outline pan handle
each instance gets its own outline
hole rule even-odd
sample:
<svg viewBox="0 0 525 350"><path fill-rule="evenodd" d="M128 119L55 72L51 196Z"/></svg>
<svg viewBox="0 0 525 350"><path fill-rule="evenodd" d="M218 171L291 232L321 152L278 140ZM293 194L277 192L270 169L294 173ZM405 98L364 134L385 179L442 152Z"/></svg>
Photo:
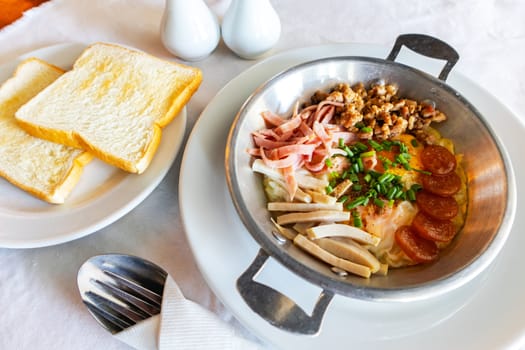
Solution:
<svg viewBox="0 0 525 350"><path fill-rule="evenodd" d="M264 266L269 256L262 248L259 252L252 263L242 275L237 279L237 288L241 296L251 309L264 319L277 328L294 333L310 335L314 335L318 333L326 310L335 293L329 291L323 290L318 298L311 316L310 316L292 300L281 293L270 287L255 281L254 278Z"/></svg>
<svg viewBox="0 0 525 350"><path fill-rule="evenodd" d="M437 59L446 60L447 62L438 77L441 80L446 81L448 75L453 67L459 59L459 55L456 50L446 43L436 38L430 36L419 34L405 34L398 37L390 53L386 59L394 62L402 47L404 45L415 52L428 57Z"/></svg>

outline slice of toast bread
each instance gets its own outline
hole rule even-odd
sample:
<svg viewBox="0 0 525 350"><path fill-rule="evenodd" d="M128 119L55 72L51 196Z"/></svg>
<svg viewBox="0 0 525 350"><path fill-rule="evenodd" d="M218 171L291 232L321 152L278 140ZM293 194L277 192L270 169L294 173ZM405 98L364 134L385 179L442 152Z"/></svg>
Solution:
<svg viewBox="0 0 525 350"><path fill-rule="evenodd" d="M82 150L40 139L32 136L19 127L15 118L15 112L28 101L63 74L62 70L34 57L20 63L12 77L2 84L0 88L0 175L12 183L42 200L52 203L63 203L79 179L84 166L92 159L92 155Z"/></svg>
<svg viewBox="0 0 525 350"><path fill-rule="evenodd" d="M198 88L202 80L202 74L199 69L157 58L142 52L107 43L95 43L87 48L75 62L72 70L63 75L19 110L16 114L19 125L32 135L70 146L85 149L104 161L131 173L142 173L149 165L158 147L161 137L161 129L173 120Z"/></svg>

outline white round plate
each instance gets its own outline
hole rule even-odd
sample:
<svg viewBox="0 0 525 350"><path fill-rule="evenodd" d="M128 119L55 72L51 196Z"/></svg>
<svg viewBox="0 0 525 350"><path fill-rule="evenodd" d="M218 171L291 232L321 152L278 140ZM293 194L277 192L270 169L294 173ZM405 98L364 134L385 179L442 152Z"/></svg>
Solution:
<svg viewBox="0 0 525 350"><path fill-rule="evenodd" d="M413 349L474 348L492 349L520 345L525 338L525 305L522 301L525 290L525 276L520 269L525 241L525 216L517 216L508 241L497 259L483 274L467 285L441 297L419 302L403 303L374 303L336 296L328 307L320 334L313 336L296 335L276 329L252 311L242 299L236 289L236 280L254 259L259 248L241 222L233 206L225 180L224 151L228 132L235 115L244 101L255 88L275 74L298 63L323 57L348 55L386 58L389 49L367 45L344 44L297 49L268 58L241 74L226 85L213 99L202 113L191 134L184 153L179 184L180 206L187 237L199 268L207 282L217 296L245 326L271 346L289 349L333 349L364 348ZM517 179L525 177L525 165L521 153L525 146L525 128L515 116L491 95L463 76L453 72L447 82L478 108L501 139L510 155ZM289 296L307 311L311 311L320 290L270 259L256 280L271 286ZM408 55L400 55L398 61L433 72L437 71L433 63ZM524 199L519 197L517 212L524 208ZM518 193L524 193L523 183L518 183Z"/></svg>
<svg viewBox="0 0 525 350"><path fill-rule="evenodd" d="M130 211L147 197L162 180L171 166L180 148L184 135L186 124L186 112L185 108L163 132L162 140L156 154L147 170L139 175L127 173L96 159L87 165L78 183L64 204L57 205L49 204L37 199L0 177L0 247L13 248L32 248L52 245L74 240L99 230L115 221ZM37 57L65 69L70 69L72 64L86 46L81 44L62 44L44 48L24 55L15 61L0 67L0 82L7 80L12 74L22 59L29 57Z"/></svg>

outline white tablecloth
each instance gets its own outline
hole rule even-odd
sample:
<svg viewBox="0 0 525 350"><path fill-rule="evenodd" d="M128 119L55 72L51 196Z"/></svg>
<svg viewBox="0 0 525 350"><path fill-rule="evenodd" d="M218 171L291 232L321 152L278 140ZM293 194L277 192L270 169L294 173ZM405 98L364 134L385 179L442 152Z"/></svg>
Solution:
<svg viewBox="0 0 525 350"><path fill-rule="evenodd" d="M214 312L250 338L255 339L213 295L197 269L186 240L179 212L177 189L181 156L179 156L164 180L144 202L114 224L82 239L52 247L24 250L0 249L0 349L124 349L128 347L115 340L94 321L82 304L76 286L76 273L81 264L90 256L111 252L128 253L149 259L163 266L173 276L186 296ZM482 86L499 99L525 122L525 4L522 0L469 0L459 1L437 0L377 1L355 0L299 1L271 0L282 21L282 35L273 53L299 47L338 42L374 43L390 47L398 34L415 32L436 36L452 45L460 54L460 60L455 69ZM158 32L164 5L163 0L52 0L38 8L31 10L20 20L0 31L0 64L9 62L21 54L53 44L75 41L87 44L96 41L110 41L139 48L163 58L174 59L162 46ZM237 58L222 42L215 52L204 60L192 64L202 69L204 76L203 84L188 105L187 137L203 108L225 83L256 62ZM225 0L207 0L220 15L224 10Z"/></svg>

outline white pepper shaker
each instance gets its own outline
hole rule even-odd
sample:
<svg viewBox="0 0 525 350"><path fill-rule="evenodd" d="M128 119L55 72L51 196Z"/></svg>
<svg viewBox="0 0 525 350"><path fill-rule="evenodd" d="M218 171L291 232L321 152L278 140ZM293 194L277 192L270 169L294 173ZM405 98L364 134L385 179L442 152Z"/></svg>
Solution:
<svg viewBox="0 0 525 350"><path fill-rule="evenodd" d="M168 51L182 59L188 61L196 61L201 60L213 52L219 43L220 37L220 27L217 18L211 11L203 0L166 0L166 2L161 24L161 38L162 42Z"/></svg>
<svg viewBox="0 0 525 350"><path fill-rule="evenodd" d="M258 58L269 50L276 44L279 39L281 31L281 24L278 15L269 0L232 0L230 5L223 18L222 25L222 34L224 42L230 49L242 58L251 59Z"/></svg>

